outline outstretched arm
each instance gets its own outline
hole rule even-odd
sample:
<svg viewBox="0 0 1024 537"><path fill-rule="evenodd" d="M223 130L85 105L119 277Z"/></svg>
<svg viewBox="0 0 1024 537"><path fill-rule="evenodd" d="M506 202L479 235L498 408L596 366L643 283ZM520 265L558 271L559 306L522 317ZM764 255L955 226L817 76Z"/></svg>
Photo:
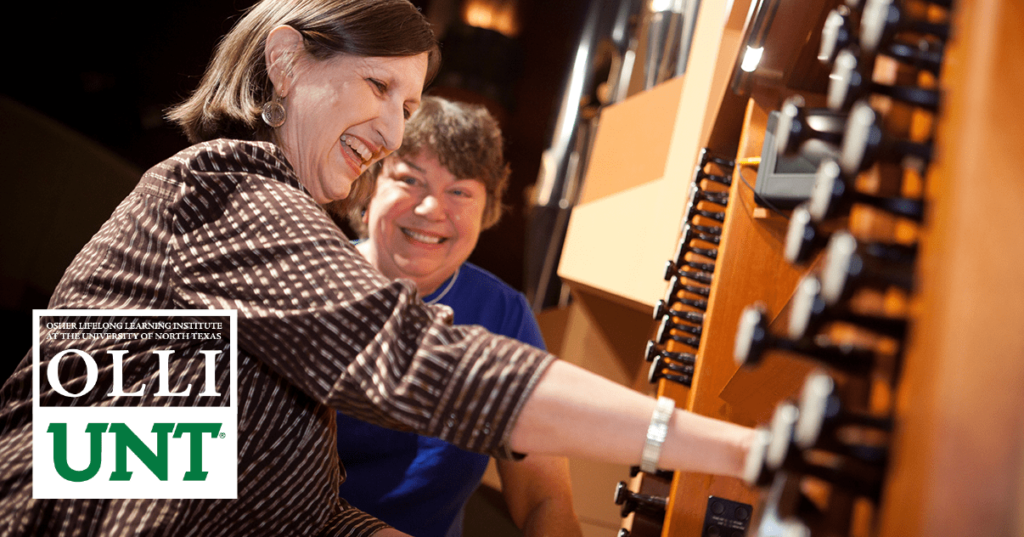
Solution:
<svg viewBox="0 0 1024 537"><path fill-rule="evenodd" d="M556 454L630 465L638 465L656 400L563 361L555 361L548 368L524 404L510 438L511 449L530 454ZM753 441L755 431L746 427L676 409L671 419L658 466L665 469L690 471L737 477L741 476L746 455Z"/></svg>

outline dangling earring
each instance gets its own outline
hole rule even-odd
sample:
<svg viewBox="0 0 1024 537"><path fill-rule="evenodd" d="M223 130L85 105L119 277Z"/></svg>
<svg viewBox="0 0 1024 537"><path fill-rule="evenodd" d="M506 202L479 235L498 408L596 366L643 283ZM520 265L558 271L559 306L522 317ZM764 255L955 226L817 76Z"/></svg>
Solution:
<svg viewBox="0 0 1024 537"><path fill-rule="evenodd" d="M282 99L275 91L272 99L263 105L261 116L264 122L269 126L273 128L277 128L283 125L286 119L286 111L282 103Z"/></svg>

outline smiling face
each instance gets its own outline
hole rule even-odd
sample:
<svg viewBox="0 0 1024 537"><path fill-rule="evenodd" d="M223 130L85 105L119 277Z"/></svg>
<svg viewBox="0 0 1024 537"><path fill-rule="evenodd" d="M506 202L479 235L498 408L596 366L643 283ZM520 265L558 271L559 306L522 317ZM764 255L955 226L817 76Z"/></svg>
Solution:
<svg viewBox="0 0 1024 537"><path fill-rule="evenodd" d="M440 164L435 154L425 149L412 156L394 156L386 160L377 181L376 191L363 218L367 226L368 238L357 246L363 255L386 276L392 279L405 278L413 281L423 295L433 292L467 259L475 247L482 228L482 220L487 199L486 189L481 181L470 178L458 178Z"/></svg>
<svg viewBox="0 0 1024 537"><path fill-rule="evenodd" d="M301 51L301 36L291 28L281 27L283 44L273 41L274 33L268 39L268 66L277 94L283 96L287 120L275 133L275 139L296 171L297 177L317 202L322 204L347 197L354 180L370 165L400 147L405 121L418 106L427 68L427 53L411 56L385 57L365 57L340 54L321 61Z"/></svg>

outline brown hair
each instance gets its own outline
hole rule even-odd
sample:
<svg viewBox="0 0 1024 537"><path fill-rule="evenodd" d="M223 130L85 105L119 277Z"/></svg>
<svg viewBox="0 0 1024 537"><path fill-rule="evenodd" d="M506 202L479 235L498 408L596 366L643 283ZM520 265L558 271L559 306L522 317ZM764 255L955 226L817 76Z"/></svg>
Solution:
<svg viewBox="0 0 1024 537"><path fill-rule="evenodd" d="M251 7L220 42L197 89L189 98L168 111L168 119L178 124L192 143L223 137L244 139L269 140L272 129L260 119L262 105L272 97L273 88L266 71L265 58L266 39L271 30L282 25L290 26L302 34L305 51L318 60L327 59L337 54L384 57L413 56L428 52L427 83L435 75L440 63L440 54L436 40L425 17L407 0L264 0Z"/></svg>
<svg viewBox="0 0 1024 537"><path fill-rule="evenodd" d="M419 155L422 151L428 151L436 155L440 164L456 177L462 179L470 178L479 180L484 184L487 195L482 221L483 230L498 224L504 208L502 200L509 183L510 168L504 159L502 134L497 121L483 106L454 101L434 96L424 96L418 109L407 122L400 148L383 160ZM351 225L361 235L365 235L361 218L368 202L360 205L350 205L349 218ZM375 186L377 178L383 169L384 161L376 163L364 173L359 181Z"/></svg>

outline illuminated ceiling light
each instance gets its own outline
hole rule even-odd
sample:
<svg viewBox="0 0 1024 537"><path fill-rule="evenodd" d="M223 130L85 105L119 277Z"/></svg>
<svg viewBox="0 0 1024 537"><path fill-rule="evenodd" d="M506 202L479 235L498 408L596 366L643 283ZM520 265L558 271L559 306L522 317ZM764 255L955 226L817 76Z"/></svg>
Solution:
<svg viewBox="0 0 1024 537"><path fill-rule="evenodd" d="M467 25L496 31L508 37L515 37L519 31L519 22L517 18L517 0L468 0L463 4L462 15L463 20Z"/></svg>
<svg viewBox="0 0 1024 537"><path fill-rule="evenodd" d="M655 13L659 12L668 11L673 8L673 0L651 0L649 5L650 7L650 11Z"/></svg>
<svg viewBox="0 0 1024 537"><path fill-rule="evenodd" d="M743 57L740 68L744 71L750 73L755 71L761 59L763 52L763 47L752 48L748 46Z"/></svg>

